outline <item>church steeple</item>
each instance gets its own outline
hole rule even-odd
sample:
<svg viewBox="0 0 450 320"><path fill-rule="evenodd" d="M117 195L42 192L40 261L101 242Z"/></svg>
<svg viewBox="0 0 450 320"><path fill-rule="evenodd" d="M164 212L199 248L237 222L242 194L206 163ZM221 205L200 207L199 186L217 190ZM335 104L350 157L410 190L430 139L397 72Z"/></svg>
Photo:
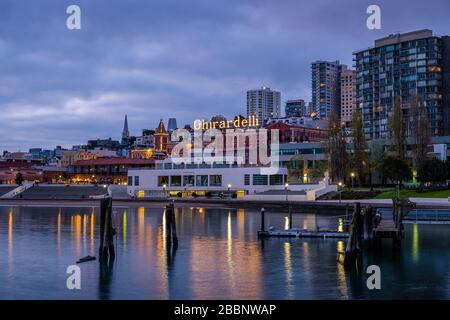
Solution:
<svg viewBox="0 0 450 320"><path fill-rule="evenodd" d="M130 137L129 129L128 128L128 124L127 115L125 115L124 125L122 135L122 142L126 140Z"/></svg>

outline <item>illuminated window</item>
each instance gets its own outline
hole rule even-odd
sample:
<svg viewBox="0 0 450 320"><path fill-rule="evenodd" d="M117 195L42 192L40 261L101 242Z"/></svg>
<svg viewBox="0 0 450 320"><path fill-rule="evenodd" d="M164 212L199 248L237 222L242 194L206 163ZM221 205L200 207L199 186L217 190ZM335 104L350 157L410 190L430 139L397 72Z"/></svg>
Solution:
<svg viewBox="0 0 450 320"><path fill-rule="evenodd" d="M210 186L222 186L222 175L210 175Z"/></svg>

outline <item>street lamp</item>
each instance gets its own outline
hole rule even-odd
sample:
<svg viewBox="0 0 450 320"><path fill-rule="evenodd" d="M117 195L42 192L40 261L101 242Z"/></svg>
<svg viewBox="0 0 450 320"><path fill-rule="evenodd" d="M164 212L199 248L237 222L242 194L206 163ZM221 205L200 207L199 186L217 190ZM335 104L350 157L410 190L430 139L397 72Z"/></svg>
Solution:
<svg viewBox="0 0 450 320"><path fill-rule="evenodd" d="M162 185L163 189L165 198L166 197L167 197L166 189L167 185L165 184Z"/></svg>
<svg viewBox="0 0 450 320"><path fill-rule="evenodd" d="M286 201L288 201L288 190L289 184L287 183L285 183L285 187L286 197Z"/></svg>
<svg viewBox="0 0 450 320"><path fill-rule="evenodd" d="M344 184L340 181L339 180L338 185L339 201L340 204L341 202L341 197L342 189L341 189L343 185Z"/></svg>
<svg viewBox="0 0 450 320"><path fill-rule="evenodd" d="M233 185L229 184L227 186L229 192L230 190L232 186Z"/></svg>
<svg viewBox="0 0 450 320"><path fill-rule="evenodd" d="M350 175L351 175L352 190L354 187L354 183L355 173L353 172L352 171Z"/></svg>

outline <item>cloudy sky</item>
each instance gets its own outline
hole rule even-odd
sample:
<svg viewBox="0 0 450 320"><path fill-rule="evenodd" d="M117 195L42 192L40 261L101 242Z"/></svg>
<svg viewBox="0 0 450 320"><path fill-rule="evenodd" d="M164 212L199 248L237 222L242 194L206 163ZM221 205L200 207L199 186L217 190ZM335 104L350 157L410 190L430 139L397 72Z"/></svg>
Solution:
<svg viewBox="0 0 450 320"><path fill-rule="evenodd" d="M386 1L346 0L317 0L313 1L291 0L88 0L0 0L0 150L26 150L31 147L53 148L57 145L68 147L96 137L120 139L124 115L128 114L131 133L138 135L142 128L155 128L160 118L176 117L179 125L220 114L231 117L237 114L245 114L246 91L265 85L282 92L282 101L295 98L310 100L310 63L318 59L336 60L351 65L352 52L372 45L374 39L393 33L429 28L439 35L450 35L450 0L392 0ZM382 30L366 29L366 8L371 4L379 4L382 10ZM66 26L66 8L72 4L80 5L82 30L68 30Z"/></svg>

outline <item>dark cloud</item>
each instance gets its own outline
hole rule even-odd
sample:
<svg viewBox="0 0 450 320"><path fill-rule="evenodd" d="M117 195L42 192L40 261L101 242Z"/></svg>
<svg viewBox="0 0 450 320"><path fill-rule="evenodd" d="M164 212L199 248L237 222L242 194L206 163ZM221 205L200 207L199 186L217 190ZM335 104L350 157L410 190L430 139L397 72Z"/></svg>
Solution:
<svg viewBox="0 0 450 320"><path fill-rule="evenodd" d="M283 100L294 98L310 99L310 63L316 59L340 60L344 63L352 65L352 51L371 46L375 38L399 31L409 31L421 28L431 28L438 34L450 34L448 19L450 4L447 0L437 1L370 1L358 0L346 1L324 0L309 1L179 0L114 0L77 1L49 0L1 0L0 8L0 149L23 150L33 146L52 147L56 145L70 146L97 137L119 138L124 114L128 114L132 134L138 134L142 128L154 128L160 118L176 117L180 125L217 114L228 116L245 113L245 91L265 85L281 91ZM382 9L382 31L370 31L365 27L366 9L369 4L379 4ZM66 29L66 7L71 4L78 4L82 11L82 31L70 31Z"/></svg>

